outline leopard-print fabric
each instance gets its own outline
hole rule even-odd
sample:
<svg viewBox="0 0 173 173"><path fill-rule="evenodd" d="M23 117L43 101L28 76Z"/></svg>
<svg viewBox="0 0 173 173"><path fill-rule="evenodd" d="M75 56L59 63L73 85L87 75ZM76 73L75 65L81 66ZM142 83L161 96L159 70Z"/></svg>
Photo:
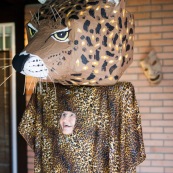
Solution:
<svg viewBox="0 0 173 173"><path fill-rule="evenodd" d="M128 82L119 82L113 86L94 87L80 86L64 86L60 84L42 83L37 85L36 92L33 94L20 123L19 130L27 142L35 152L35 173L136 173L136 166L142 162L145 158L144 144L142 135L141 118L137 102L135 96L134 88L132 84ZM77 114L77 122L73 134L69 135L62 134L59 123L60 115L65 110L70 110Z"/></svg>

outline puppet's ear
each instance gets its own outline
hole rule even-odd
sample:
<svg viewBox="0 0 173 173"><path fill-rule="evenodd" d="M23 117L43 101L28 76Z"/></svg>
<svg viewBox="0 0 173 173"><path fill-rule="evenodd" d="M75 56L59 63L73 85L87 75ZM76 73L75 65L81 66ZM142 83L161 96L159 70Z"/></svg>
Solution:
<svg viewBox="0 0 173 173"><path fill-rule="evenodd" d="M118 5L120 1L121 0L109 0L107 1L115 4Z"/></svg>
<svg viewBox="0 0 173 173"><path fill-rule="evenodd" d="M46 1L47 0L37 0L42 4L44 4Z"/></svg>

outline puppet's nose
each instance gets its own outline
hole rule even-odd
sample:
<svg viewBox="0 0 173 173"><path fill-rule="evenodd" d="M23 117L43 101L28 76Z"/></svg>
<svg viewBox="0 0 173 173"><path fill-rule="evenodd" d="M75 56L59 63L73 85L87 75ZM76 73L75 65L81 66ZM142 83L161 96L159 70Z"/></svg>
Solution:
<svg viewBox="0 0 173 173"><path fill-rule="evenodd" d="M23 70L25 63L28 59L30 56L29 54L25 55L16 54L13 59L12 62L13 67L17 72L21 72Z"/></svg>

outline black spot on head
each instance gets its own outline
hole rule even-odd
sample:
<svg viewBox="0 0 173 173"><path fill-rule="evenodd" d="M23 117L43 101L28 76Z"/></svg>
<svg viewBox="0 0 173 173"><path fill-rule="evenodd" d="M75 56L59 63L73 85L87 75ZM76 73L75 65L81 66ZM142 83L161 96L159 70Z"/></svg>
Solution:
<svg viewBox="0 0 173 173"><path fill-rule="evenodd" d="M82 3L82 5L85 1L86 0L81 0L79 1L78 2L78 3Z"/></svg>
<svg viewBox="0 0 173 173"><path fill-rule="evenodd" d="M83 34L80 38L82 39L80 40L84 40L85 38L85 36Z"/></svg>
<svg viewBox="0 0 173 173"><path fill-rule="evenodd" d="M127 28L127 25L128 21L126 16L126 19L124 23L125 28Z"/></svg>
<svg viewBox="0 0 173 173"><path fill-rule="evenodd" d="M94 34L92 33L94 33L94 30L92 29L90 29L90 33Z"/></svg>
<svg viewBox="0 0 173 173"><path fill-rule="evenodd" d="M98 23L96 29L95 30L96 34L100 34L101 25L102 24Z"/></svg>
<svg viewBox="0 0 173 173"><path fill-rule="evenodd" d="M118 22L119 28L123 29L122 28L122 21L121 17L118 18Z"/></svg>
<svg viewBox="0 0 173 173"><path fill-rule="evenodd" d="M68 50L68 55L71 55L72 51L71 49L69 52Z"/></svg>
<svg viewBox="0 0 173 173"><path fill-rule="evenodd" d="M94 1L96 2L89 2L86 4L91 5L96 5L100 2L98 1Z"/></svg>
<svg viewBox="0 0 173 173"><path fill-rule="evenodd" d="M86 48L84 47L81 49L85 52L86 52Z"/></svg>
<svg viewBox="0 0 173 173"><path fill-rule="evenodd" d="M125 62L125 57L123 55L121 67L123 67Z"/></svg>
<svg viewBox="0 0 173 173"><path fill-rule="evenodd" d="M108 51L106 51L106 55L110 56L111 57L115 56L114 55L114 54Z"/></svg>
<svg viewBox="0 0 173 173"><path fill-rule="evenodd" d="M126 47L126 51L130 50L130 46L129 43Z"/></svg>
<svg viewBox="0 0 173 173"><path fill-rule="evenodd" d="M87 20L84 22L83 29L88 32L88 28L90 24L90 22L91 21Z"/></svg>
<svg viewBox="0 0 173 173"><path fill-rule="evenodd" d="M118 35L117 32L112 40L114 45L115 45L118 38Z"/></svg>
<svg viewBox="0 0 173 173"><path fill-rule="evenodd" d="M90 37L87 36L86 39L88 47L89 46L93 46L92 42L91 41Z"/></svg>
<svg viewBox="0 0 173 173"><path fill-rule="evenodd" d="M77 5L76 8L76 10L81 10L83 8L79 5Z"/></svg>
<svg viewBox="0 0 173 173"><path fill-rule="evenodd" d="M98 62L100 59L100 50L99 52L96 48L96 54L94 56L94 60L95 58Z"/></svg>
<svg viewBox="0 0 173 173"><path fill-rule="evenodd" d="M95 10L94 9L90 9L89 12L90 16L94 18L95 18Z"/></svg>
<svg viewBox="0 0 173 173"><path fill-rule="evenodd" d="M71 19L76 19L76 20L80 18L76 15L72 15L68 18Z"/></svg>
<svg viewBox="0 0 173 173"><path fill-rule="evenodd" d="M106 60L105 60L102 66L102 70L101 68L102 71L106 71L106 67L108 63Z"/></svg>
<svg viewBox="0 0 173 173"><path fill-rule="evenodd" d="M83 73L80 73L76 74L71 74L71 76L81 76L82 74Z"/></svg>
<svg viewBox="0 0 173 173"><path fill-rule="evenodd" d="M62 25L66 27L65 20L65 18L62 18L61 23Z"/></svg>
<svg viewBox="0 0 173 173"><path fill-rule="evenodd" d="M107 38L104 34L103 38L102 45L106 47L107 47Z"/></svg>
<svg viewBox="0 0 173 173"><path fill-rule="evenodd" d="M89 59L92 59L93 55L89 55Z"/></svg>
<svg viewBox="0 0 173 173"><path fill-rule="evenodd" d="M126 35L124 35L122 39L122 41L123 43L126 39Z"/></svg>
<svg viewBox="0 0 173 173"><path fill-rule="evenodd" d="M113 77L115 78L113 79L118 80L119 77L117 75Z"/></svg>
<svg viewBox="0 0 173 173"><path fill-rule="evenodd" d="M114 28L114 26L113 26L108 23L105 24L109 31L112 31Z"/></svg>
<svg viewBox="0 0 173 173"><path fill-rule="evenodd" d="M87 80L90 80L95 78L95 74L93 73L91 73L87 78Z"/></svg>
<svg viewBox="0 0 173 173"><path fill-rule="evenodd" d="M104 8L101 8L101 16L104 18L108 19L107 15L106 17L106 12Z"/></svg>
<svg viewBox="0 0 173 173"><path fill-rule="evenodd" d="M99 40L98 36L97 38L96 36L96 42L100 41Z"/></svg>
<svg viewBox="0 0 173 173"><path fill-rule="evenodd" d="M71 7L67 9L63 12L66 14L73 8Z"/></svg>
<svg viewBox="0 0 173 173"><path fill-rule="evenodd" d="M117 65L115 63L114 65L110 67L109 71L110 75L111 75L113 71L117 68Z"/></svg>
<svg viewBox="0 0 173 173"><path fill-rule="evenodd" d="M78 40L75 40L74 43L76 45L78 45Z"/></svg>
<svg viewBox="0 0 173 173"><path fill-rule="evenodd" d="M129 34L133 34L133 29L131 28L130 27Z"/></svg>
<svg viewBox="0 0 173 173"><path fill-rule="evenodd" d="M89 62L86 57L82 54L81 59L83 64L87 64Z"/></svg>

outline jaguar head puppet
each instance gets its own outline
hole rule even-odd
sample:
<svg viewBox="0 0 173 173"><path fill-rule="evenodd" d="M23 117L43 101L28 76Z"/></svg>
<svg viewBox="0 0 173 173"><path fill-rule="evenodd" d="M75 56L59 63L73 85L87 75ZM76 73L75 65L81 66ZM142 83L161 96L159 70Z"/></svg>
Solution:
<svg viewBox="0 0 173 173"><path fill-rule="evenodd" d="M60 83L64 85L91 85L98 86L115 84L119 79L123 73L131 63L133 59L134 23L134 16L125 9L125 0L49 0L44 3L34 15L27 25L28 38L29 43L20 54L15 55L12 62L13 66L17 72L19 72L25 75L43 79L49 81Z"/></svg>

